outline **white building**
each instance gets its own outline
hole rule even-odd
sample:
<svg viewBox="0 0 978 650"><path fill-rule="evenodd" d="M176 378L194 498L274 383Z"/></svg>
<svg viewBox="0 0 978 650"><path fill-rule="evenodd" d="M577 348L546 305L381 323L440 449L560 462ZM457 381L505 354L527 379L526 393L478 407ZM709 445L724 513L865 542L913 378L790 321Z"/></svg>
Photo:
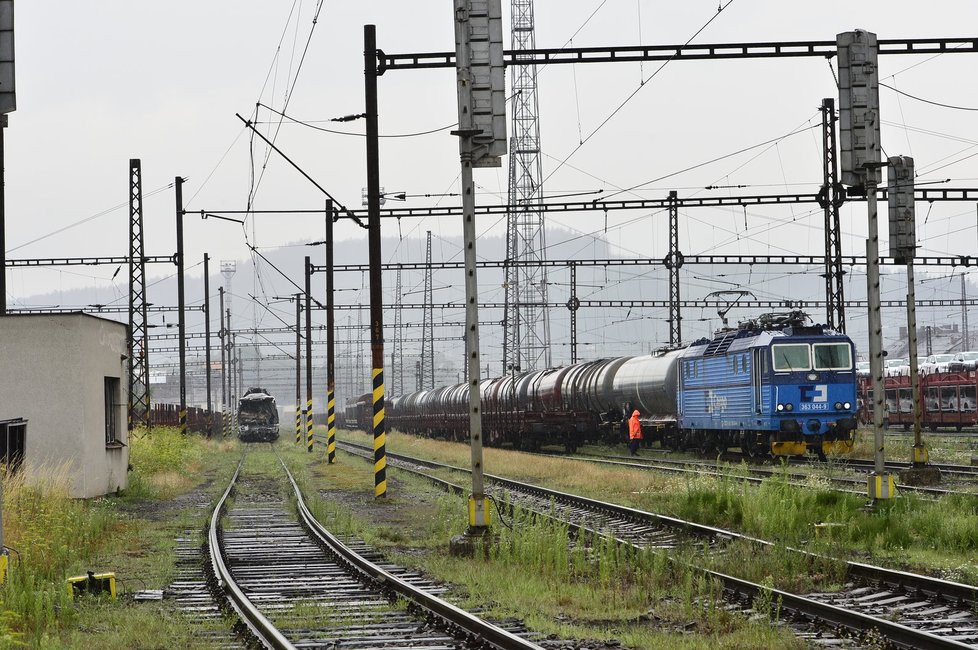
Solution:
<svg viewBox="0 0 978 650"><path fill-rule="evenodd" d="M12 315L0 317L0 420L20 418L28 419L22 472L28 472L28 477L51 471L67 471L70 482L70 494L74 497L93 497L126 488L129 457L127 433L127 327L122 323L80 313L63 315Z"/></svg>

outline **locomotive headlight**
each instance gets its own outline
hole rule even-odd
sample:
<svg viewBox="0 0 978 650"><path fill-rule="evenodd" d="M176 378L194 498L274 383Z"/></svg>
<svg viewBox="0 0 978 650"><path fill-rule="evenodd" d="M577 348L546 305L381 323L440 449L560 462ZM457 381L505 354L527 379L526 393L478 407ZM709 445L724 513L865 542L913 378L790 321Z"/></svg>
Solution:
<svg viewBox="0 0 978 650"><path fill-rule="evenodd" d="M783 411L785 407L784 406L784 405L780 403L776 405L776 410L780 412L781 411Z"/></svg>
<svg viewBox="0 0 978 650"><path fill-rule="evenodd" d="M810 381L817 381L818 379L818 374L814 373L809 373L806 378Z"/></svg>
<svg viewBox="0 0 978 650"><path fill-rule="evenodd" d="M851 407L851 403L849 402L845 402L844 404L844 408L845 410L849 410Z"/></svg>
<svg viewBox="0 0 978 650"><path fill-rule="evenodd" d="M785 409L790 412L791 411L793 410L793 404L789 403L785 405Z"/></svg>
<svg viewBox="0 0 978 650"><path fill-rule="evenodd" d="M843 408L843 404L840 402L836 402L834 405L835 410L842 410Z"/></svg>

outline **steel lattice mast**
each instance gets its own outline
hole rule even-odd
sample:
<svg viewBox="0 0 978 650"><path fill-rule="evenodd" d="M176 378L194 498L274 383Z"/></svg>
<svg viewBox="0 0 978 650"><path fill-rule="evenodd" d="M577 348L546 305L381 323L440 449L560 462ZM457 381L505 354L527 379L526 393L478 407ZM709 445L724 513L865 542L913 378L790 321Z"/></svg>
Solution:
<svg viewBox="0 0 978 650"><path fill-rule="evenodd" d="M390 383L392 396L397 396L405 393L403 385L403 364L402 331L402 293L401 270L399 267L396 274L396 283L394 309L394 332L392 342Z"/></svg>
<svg viewBox="0 0 978 650"><path fill-rule="evenodd" d="M431 231L427 231L426 263L424 279L424 301L421 358L420 363L420 378L419 389L431 389L435 388L434 373L433 319L432 253L431 246Z"/></svg>
<svg viewBox="0 0 978 650"><path fill-rule="evenodd" d="M548 303L546 268L539 264L545 257L546 245L543 213L539 206L542 200L541 152L536 73L536 64L518 65L508 67L512 74L512 120L509 166L509 205L518 207L507 215L507 260L510 264L506 268L503 358L503 372L516 367L524 371L551 366L549 319L547 308L535 306ZM524 58L519 52L535 50L535 26L532 0L513 0L511 7L512 33L511 48L517 61Z"/></svg>
<svg viewBox="0 0 978 650"><path fill-rule="evenodd" d="M148 426L150 411L147 305L146 298L142 184L141 163L140 159L130 159L129 177L130 229L129 274L130 278L129 303L129 392L128 427L131 431L137 425Z"/></svg>

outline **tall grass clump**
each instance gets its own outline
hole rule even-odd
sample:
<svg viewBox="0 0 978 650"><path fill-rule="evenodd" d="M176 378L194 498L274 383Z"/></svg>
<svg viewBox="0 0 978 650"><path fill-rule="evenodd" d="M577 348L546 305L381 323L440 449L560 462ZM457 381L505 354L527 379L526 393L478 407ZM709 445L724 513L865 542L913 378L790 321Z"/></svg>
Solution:
<svg viewBox="0 0 978 650"><path fill-rule="evenodd" d="M670 508L677 516L795 547L801 546L842 557L850 557L854 551L868 557L904 554L912 560L933 565L936 559L940 569L967 565L978 549L978 498L968 495L945 496L937 503L910 493L901 493L898 498L867 510L865 496L836 491L824 480L814 476L800 486L784 464L781 470L757 486L749 486L728 478L696 477L686 481L685 491L678 491ZM834 579L835 570L825 574Z"/></svg>
<svg viewBox="0 0 978 650"><path fill-rule="evenodd" d="M192 485L201 471L203 455L202 439L193 435L182 435L176 427L157 427L138 431L133 435L130 445L130 463L132 470L126 496L130 498L168 498Z"/></svg>
<svg viewBox="0 0 978 650"><path fill-rule="evenodd" d="M0 641L7 636L13 645L18 637L29 641L44 635L47 630L74 624L76 616L64 580L79 569L85 559L95 554L122 527L117 518L105 509L91 508L86 502L69 498L69 475L66 467L49 470L26 468L14 475L5 475L2 480L4 497L3 522L6 545L16 550L7 581L0 589Z"/></svg>

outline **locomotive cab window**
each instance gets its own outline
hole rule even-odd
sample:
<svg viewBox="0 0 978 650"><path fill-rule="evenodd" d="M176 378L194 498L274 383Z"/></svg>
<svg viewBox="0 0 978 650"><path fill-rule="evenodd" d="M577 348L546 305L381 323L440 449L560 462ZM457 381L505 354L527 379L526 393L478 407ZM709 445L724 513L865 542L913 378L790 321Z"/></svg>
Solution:
<svg viewBox="0 0 978 650"><path fill-rule="evenodd" d="M815 370L848 370L852 368L852 360L851 349L848 343L834 343L826 344L814 343L813 348L814 366Z"/></svg>
<svg viewBox="0 0 978 650"><path fill-rule="evenodd" d="M811 369L811 347L807 344L780 344L776 345L772 345L772 353L774 370L779 372L794 371L806 371Z"/></svg>

